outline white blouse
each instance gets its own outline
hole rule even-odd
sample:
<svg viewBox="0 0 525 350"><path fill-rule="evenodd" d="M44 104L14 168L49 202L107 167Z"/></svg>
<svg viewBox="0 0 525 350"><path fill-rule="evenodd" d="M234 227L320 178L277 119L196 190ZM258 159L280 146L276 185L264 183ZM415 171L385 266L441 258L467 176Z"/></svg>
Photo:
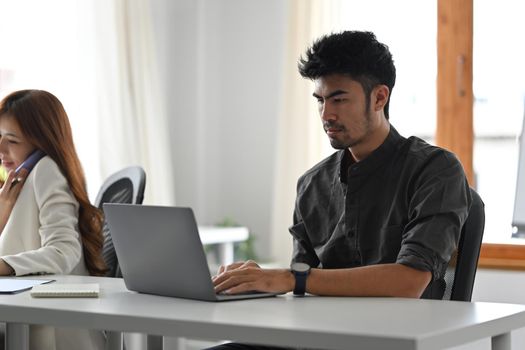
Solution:
<svg viewBox="0 0 525 350"><path fill-rule="evenodd" d="M0 234L0 257L13 268L17 276L32 274L64 274L89 275L83 259L82 246L78 229L78 216L79 204L70 189L66 179L61 172L57 164L47 156L40 160L29 174L25 182L4 229ZM102 349L104 340L102 332L96 331L90 331L78 329L56 328L41 326L31 326L30 335L30 349L62 350L71 349L73 344L76 350L83 350Z"/></svg>

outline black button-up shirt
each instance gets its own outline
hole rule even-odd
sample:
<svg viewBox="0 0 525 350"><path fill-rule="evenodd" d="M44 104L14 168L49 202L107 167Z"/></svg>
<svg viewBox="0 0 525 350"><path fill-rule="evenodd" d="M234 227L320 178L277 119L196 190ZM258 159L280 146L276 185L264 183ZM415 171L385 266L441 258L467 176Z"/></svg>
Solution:
<svg viewBox="0 0 525 350"><path fill-rule="evenodd" d="M444 289L443 277L449 261L457 246L461 228L467 217L471 202L469 187L462 167L455 155L443 149L430 145L416 137L404 138L391 126L389 134L383 144L365 159L355 163L348 150L341 150L328 157L309 170L299 179L293 225L289 228L294 240L293 262L306 262L313 267L335 269L389 263L398 263L421 270L430 271L433 276L433 283L438 282L440 295ZM426 296L439 297L435 290Z"/></svg>

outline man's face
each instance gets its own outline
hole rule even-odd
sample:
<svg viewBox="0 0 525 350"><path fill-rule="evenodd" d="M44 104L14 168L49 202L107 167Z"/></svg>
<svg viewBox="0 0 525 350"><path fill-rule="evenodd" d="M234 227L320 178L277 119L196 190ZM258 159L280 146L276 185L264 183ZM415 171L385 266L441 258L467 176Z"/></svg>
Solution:
<svg viewBox="0 0 525 350"><path fill-rule="evenodd" d="M315 79L315 89L313 95L318 101L319 110L324 129L328 136L331 144L336 149L343 149L356 146L365 141L371 132L372 117L363 88L360 83L346 76L338 74L334 74Z"/></svg>

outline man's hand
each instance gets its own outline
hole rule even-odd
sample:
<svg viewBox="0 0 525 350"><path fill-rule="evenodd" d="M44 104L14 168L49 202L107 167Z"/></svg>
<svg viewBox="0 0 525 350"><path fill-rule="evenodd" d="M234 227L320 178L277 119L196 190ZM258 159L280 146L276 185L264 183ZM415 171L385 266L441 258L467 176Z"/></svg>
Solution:
<svg viewBox="0 0 525 350"><path fill-rule="evenodd" d="M13 170L10 171L5 181L0 189L0 233L2 232L8 220L12 210L15 204L19 194L22 188L28 173L26 169L22 169L17 173Z"/></svg>
<svg viewBox="0 0 525 350"><path fill-rule="evenodd" d="M285 293L293 290L295 282L294 277L290 271L286 269L261 269L258 264L253 261L247 261L245 262L239 262L226 266L221 266L217 275L212 278L213 283L215 287L215 292L220 293L234 294L252 291Z"/></svg>
<svg viewBox="0 0 525 350"><path fill-rule="evenodd" d="M236 270L237 269L247 267L254 267L259 268L259 266L255 261L251 260L246 260L248 261L243 261L232 263L234 264L226 265L221 265L219 268L217 275L219 275L226 271Z"/></svg>

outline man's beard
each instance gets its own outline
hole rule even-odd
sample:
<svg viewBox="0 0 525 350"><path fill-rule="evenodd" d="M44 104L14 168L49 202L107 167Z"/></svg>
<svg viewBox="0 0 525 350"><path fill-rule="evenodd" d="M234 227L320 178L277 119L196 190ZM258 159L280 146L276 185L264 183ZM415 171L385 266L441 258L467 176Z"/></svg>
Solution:
<svg viewBox="0 0 525 350"><path fill-rule="evenodd" d="M364 138L368 135L370 130L371 116L367 109L365 116L364 122L362 126L363 134L356 138L344 138L346 139L329 138L330 143L333 148L338 150L350 148L355 146L362 142ZM341 134L345 133L347 130L345 126L335 123L331 122L327 122L323 125L325 132L329 129L333 128L337 129Z"/></svg>

